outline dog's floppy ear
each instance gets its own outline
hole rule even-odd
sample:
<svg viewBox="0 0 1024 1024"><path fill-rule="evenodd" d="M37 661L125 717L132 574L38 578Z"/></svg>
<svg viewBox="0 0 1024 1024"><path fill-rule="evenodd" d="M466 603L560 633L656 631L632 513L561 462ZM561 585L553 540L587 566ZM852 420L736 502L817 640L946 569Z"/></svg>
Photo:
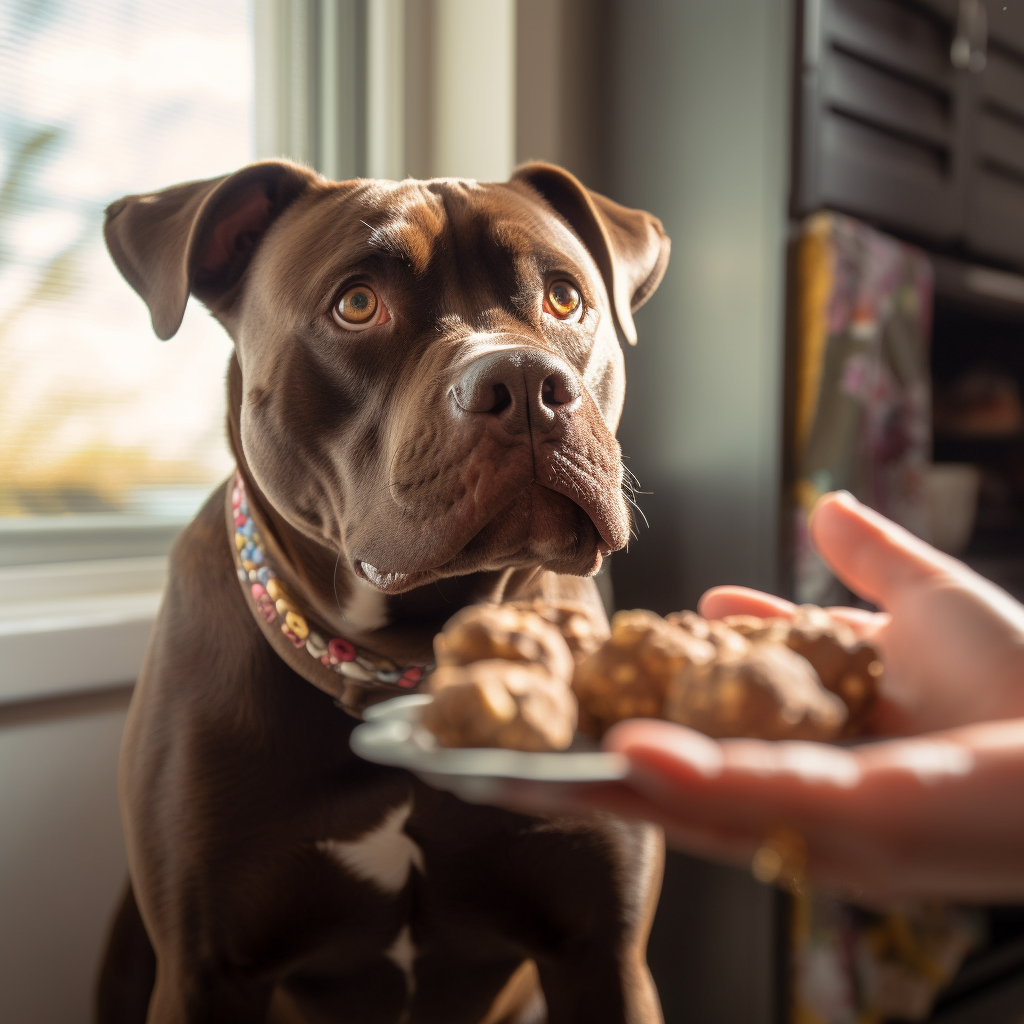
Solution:
<svg viewBox="0 0 1024 1024"><path fill-rule="evenodd" d="M519 168L510 180L525 182L565 219L587 247L602 274L621 333L631 345L635 345L637 337L632 315L654 292L661 280L667 265L670 251L670 242L659 220L646 212L622 206L584 187L573 175L561 168L547 163L530 163Z"/></svg>
<svg viewBox="0 0 1024 1024"><path fill-rule="evenodd" d="M120 272L149 306L154 332L164 341L173 336L180 326L190 292L211 305L221 298L239 281L267 228L293 200L319 179L313 170L285 161L268 161L250 165L231 175L178 185L154 193L126 196L107 207L104 234L108 248Z"/></svg>

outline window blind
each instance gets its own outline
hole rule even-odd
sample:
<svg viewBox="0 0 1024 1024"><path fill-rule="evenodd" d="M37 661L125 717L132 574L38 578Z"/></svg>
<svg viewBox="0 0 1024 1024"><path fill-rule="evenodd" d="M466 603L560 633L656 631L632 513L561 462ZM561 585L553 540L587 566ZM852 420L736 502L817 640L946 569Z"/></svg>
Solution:
<svg viewBox="0 0 1024 1024"><path fill-rule="evenodd" d="M121 279L105 251L101 233L104 206L121 195L230 172L253 158L252 18L246 0L12 0L0 6L0 517L88 513L187 514L229 466L223 427L224 368L231 345L221 327L200 308L190 309L180 334L167 344L155 340L144 304Z"/></svg>

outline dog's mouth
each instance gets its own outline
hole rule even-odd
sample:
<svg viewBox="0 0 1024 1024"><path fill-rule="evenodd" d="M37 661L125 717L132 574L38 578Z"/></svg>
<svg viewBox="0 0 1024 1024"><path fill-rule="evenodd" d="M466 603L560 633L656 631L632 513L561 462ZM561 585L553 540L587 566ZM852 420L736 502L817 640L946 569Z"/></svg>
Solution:
<svg viewBox="0 0 1024 1024"><path fill-rule="evenodd" d="M616 547L604 534L587 510L563 494L535 482L526 488L502 508L464 544L441 562L432 566L404 571L393 566L380 566L359 557L353 563L355 574L385 594L397 595L445 578L478 572L530 567L543 567L561 574L592 576L601 568L603 561Z"/></svg>
<svg viewBox="0 0 1024 1024"><path fill-rule="evenodd" d="M356 559L354 567L357 575L385 593L394 594L401 593L429 583L438 578L436 573L430 570L406 573L392 570L384 571L365 561Z"/></svg>

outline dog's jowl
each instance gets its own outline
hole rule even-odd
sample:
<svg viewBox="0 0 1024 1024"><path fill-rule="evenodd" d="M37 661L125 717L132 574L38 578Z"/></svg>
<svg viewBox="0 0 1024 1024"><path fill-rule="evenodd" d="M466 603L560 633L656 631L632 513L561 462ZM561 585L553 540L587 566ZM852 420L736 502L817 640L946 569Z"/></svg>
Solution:
<svg viewBox="0 0 1024 1024"><path fill-rule="evenodd" d="M348 737L365 705L417 688L430 671L432 636L466 603L541 597L574 600L604 617L591 576L627 539L630 524L615 433L625 390L620 336L635 342L632 313L658 285L669 244L657 219L593 194L556 166L528 164L504 184L458 180L329 182L295 163L266 161L225 177L124 199L110 206L105 233L114 261L151 310L154 329L165 340L177 331L190 293L203 301L235 341L228 372L228 434L238 470L213 496L173 549L169 585L134 697L123 746L120 785L132 880L114 925L99 987L100 1024L243 1024L266 1021L437 1024L515 1021L649 1024L661 1016L643 954L660 879L662 846L656 830L613 819L538 819L463 803L404 772L363 763L350 752Z"/></svg>

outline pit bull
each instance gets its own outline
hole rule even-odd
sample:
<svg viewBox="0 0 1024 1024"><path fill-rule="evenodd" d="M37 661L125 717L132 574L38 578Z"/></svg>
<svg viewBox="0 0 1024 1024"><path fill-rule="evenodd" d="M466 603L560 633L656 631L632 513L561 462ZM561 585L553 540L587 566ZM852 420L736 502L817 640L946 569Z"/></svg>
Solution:
<svg viewBox="0 0 1024 1024"><path fill-rule="evenodd" d="M455 611L469 603L541 598L576 602L604 623L593 575L629 536L630 520L616 431L624 396L623 358L616 332L635 343L633 313L660 283L670 246L658 220L590 192L562 168L525 165L506 184L454 179L332 182L295 163L269 160L226 176L117 200L107 211L105 238L118 269L147 304L161 340L178 331L190 293L203 302L235 341L227 376L228 436L238 470L210 499L171 552L168 586L128 714L119 772L131 884L114 922L99 985L100 1024L246 1024L270 1020L364 1024L470 1024L546 1020L554 1024L652 1024L662 1019L644 953L660 882L662 854L657 830L612 819L535 818L461 802L401 770L368 764L350 752L349 737L366 705L422 687L431 667L432 638Z"/></svg>

